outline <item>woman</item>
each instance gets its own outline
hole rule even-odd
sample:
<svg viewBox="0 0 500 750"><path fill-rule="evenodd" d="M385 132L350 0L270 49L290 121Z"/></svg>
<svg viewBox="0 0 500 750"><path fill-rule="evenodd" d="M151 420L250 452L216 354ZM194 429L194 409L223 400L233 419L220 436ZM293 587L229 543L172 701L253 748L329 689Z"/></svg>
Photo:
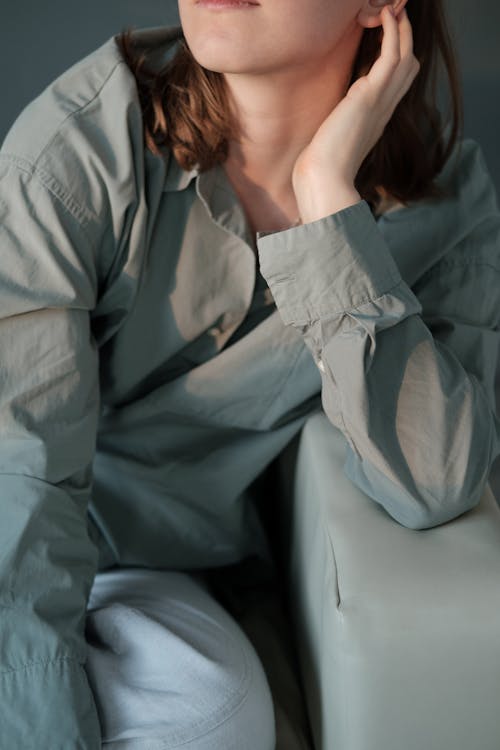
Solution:
<svg viewBox="0 0 500 750"><path fill-rule="evenodd" d="M255 502L255 482L315 410L320 410L346 435L346 474L400 523L421 530L456 517L478 504L499 445L499 425L494 409L493 380L498 342L500 216L491 179L475 141L458 142L458 86L439 1L406 0L262 0L250 3L179 0L182 28L160 28L112 39L64 73L19 115L0 150L1 434L3 656L0 747L63 749L227 748L272 750L279 738L267 676L250 640L214 595L208 572L253 557L272 560ZM425 98L438 50L445 58L454 96L454 115L446 147L436 107Z"/></svg>

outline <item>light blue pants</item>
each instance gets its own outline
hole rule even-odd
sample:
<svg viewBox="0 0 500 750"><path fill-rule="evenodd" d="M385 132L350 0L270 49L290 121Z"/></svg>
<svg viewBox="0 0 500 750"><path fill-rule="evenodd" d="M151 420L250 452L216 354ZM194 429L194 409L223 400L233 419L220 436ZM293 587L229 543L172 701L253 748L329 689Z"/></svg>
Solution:
<svg viewBox="0 0 500 750"><path fill-rule="evenodd" d="M99 714L102 731L102 747L111 750L262 750L274 750L276 739L273 703L265 672L254 648L243 631L230 614L213 598L203 580L194 573L156 570L129 567L107 570L97 574L91 591L86 620L86 636L88 644L87 672Z"/></svg>

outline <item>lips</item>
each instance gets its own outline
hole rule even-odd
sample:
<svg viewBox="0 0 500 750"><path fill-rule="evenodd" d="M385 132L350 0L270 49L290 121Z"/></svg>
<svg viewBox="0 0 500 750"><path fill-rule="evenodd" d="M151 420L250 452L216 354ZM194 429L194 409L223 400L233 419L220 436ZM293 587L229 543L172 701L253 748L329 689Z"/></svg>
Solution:
<svg viewBox="0 0 500 750"><path fill-rule="evenodd" d="M196 4L203 6L217 8L240 8L260 6L260 3L249 0L197 0Z"/></svg>

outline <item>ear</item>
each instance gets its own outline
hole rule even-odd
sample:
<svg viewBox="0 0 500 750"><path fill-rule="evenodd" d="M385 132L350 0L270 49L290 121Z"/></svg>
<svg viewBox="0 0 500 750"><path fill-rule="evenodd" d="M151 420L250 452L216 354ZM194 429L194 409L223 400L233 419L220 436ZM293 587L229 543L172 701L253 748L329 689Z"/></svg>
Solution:
<svg viewBox="0 0 500 750"><path fill-rule="evenodd" d="M405 6L408 0L364 0L363 5L357 16L357 20L360 25L365 28L374 28L382 25L381 14L384 6L391 5L397 15Z"/></svg>

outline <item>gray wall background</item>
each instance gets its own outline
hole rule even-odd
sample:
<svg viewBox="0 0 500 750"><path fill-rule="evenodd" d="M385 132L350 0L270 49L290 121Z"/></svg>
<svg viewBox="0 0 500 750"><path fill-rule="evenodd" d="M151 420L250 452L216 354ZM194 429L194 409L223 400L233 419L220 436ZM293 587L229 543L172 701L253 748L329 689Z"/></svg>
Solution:
<svg viewBox="0 0 500 750"><path fill-rule="evenodd" d="M115 0L88 0L84 3L73 0L53 0L49 3L40 3L33 0L22 0L4 5L0 33L0 89L2 93L2 103L0 111L0 143L8 128L23 106L35 96L60 73L127 25L139 27L178 23L177 0ZM499 194L500 192L500 150L497 146L496 130L500 121L500 4L497 0L483 0L475 7L465 0L445 0L461 66L461 74L465 97L465 134L478 140L482 146Z"/></svg>
<svg viewBox="0 0 500 750"><path fill-rule="evenodd" d="M20 110L56 77L71 65L127 26L142 27L179 23L176 0L108 0L88 0L84 4L73 0L53 0L49 3L21 0L4 6L0 31L0 88L2 95L0 114L0 143ZM446 0L451 31L458 52L465 107L465 135L480 142L497 191L500 197L500 150L498 132L500 121L500 4L497 0L484 0L473 6L465 0ZM494 463L491 478L492 489L500 503L500 456ZM497 397L497 407L500 406L500 370L499 366Z"/></svg>

